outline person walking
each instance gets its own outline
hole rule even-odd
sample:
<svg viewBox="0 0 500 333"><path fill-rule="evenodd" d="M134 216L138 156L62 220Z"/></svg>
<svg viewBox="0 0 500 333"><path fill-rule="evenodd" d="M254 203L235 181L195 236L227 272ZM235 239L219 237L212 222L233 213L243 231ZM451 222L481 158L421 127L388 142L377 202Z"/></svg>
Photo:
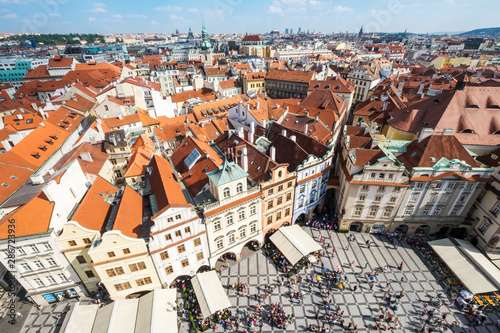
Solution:
<svg viewBox="0 0 500 333"><path fill-rule="evenodd" d="M404 263L405 262L401 262L399 266L399 269L402 270Z"/></svg>

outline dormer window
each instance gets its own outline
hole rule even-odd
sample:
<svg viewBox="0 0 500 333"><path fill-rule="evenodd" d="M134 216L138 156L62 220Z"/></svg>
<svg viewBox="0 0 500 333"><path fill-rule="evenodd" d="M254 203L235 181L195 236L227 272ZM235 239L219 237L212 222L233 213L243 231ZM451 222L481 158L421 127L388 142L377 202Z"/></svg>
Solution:
<svg viewBox="0 0 500 333"><path fill-rule="evenodd" d="M230 190L227 186L225 189L224 187L223 193L223 197L226 198L230 197Z"/></svg>
<svg viewBox="0 0 500 333"><path fill-rule="evenodd" d="M38 148L43 151L47 151L47 147L45 146L41 147Z"/></svg>

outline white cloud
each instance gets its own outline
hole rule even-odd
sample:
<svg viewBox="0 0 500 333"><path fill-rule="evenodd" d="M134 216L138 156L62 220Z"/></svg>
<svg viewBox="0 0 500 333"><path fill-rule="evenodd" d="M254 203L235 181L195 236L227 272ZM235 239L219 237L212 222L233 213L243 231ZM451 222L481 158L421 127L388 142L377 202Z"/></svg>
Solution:
<svg viewBox="0 0 500 333"><path fill-rule="evenodd" d="M327 6L327 3L321 1L315 0L310 0L309 3L311 6L316 7Z"/></svg>
<svg viewBox="0 0 500 333"><path fill-rule="evenodd" d="M169 14L169 19L173 21L179 21L184 20L184 18L176 15L175 14L171 14L170 16Z"/></svg>
<svg viewBox="0 0 500 333"><path fill-rule="evenodd" d="M95 8L89 11L90 12L101 13L105 13L107 12L106 9L105 9L101 7L95 7Z"/></svg>
<svg viewBox="0 0 500 333"><path fill-rule="evenodd" d="M102 3L94 3L94 6L97 7L105 7L106 5Z"/></svg>
<svg viewBox="0 0 500 333"><path fill-rule="evenodd" d="M49 13L49 16L54 17L59 17L62 16L58 13Z"/></svg>
<svg viewBox="0 0 500 333"><path fill-rule="evenodd" d="M303 5L307 3L307 0L281 0L281 3L287 5Z"/></svg>
<svg viewBox="0 0 500 333"><path fill-rule="evenodd" d="M159 24L153 19L151 22L151 23L153 26L157 26Z"/></svg>
<svg viewBox="0 0 500 333"><path fill-rule="evenodd" d="M200 11L196 8L190 8L188 11L191 13L197 13Z"/></svg>
<svg viewBox="0 0 500 333"><path fill-rule="evenodd" d="M127 15L128 18L145 18L148 16L141 14L135 14L131 15Z"/></svg>
<svg viewBox="0 0 500 333"><path fill-rule="evenodd" d="M121 19L123 16L120 14L115 14L111 16L116 19Z"/></svg>
<svg viewBox="0 0 500 333"><path fill-rule="evenodd" d="M15 13L10 13L6 14L0 17L3 19L14 19L18 18L18 15Z"/></svg>
<svg viewBox="0 0 500 333"><path fill-rule="evenodd" d="M89 17L88 21L89 19L89 22L94 22L96 20L95 17Z"/></svg>
<svg viewBox="0 0 500 333"><path fill-rule="evenodd" d="M294 13L305 13L306 11L306 9L302 7L301 8L291 7L287 9L287 12Z"/></svg>
<svg viewBox="0 0 500 333"><path fill-rule="evenodd" d="M338 5L333 8L333 12L339 13L348 12L352 12L353 10L352 8L341 6L343 5Z"/></svg>
<svg viewBox="0 0 500 333"><path fill-rule="evenodd" d="M273 14L282 14L282 10L281 7L273 5L272 5L268 7L268 11Z"/></svg>
<svg viewBox="0 0 500 333"><path fill-rule="evenodd" d="M182 7L178 6L171 6L168 5L164 6L160 6L155 8L154 10L159 11L181 11L182 9Z"/></svg>

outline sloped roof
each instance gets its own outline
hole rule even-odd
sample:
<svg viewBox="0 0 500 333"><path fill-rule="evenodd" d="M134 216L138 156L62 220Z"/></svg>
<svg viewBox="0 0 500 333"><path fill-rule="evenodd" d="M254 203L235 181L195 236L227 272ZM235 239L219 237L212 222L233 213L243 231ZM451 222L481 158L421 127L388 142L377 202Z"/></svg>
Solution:
<svg viewBox="0 0 500 333"><path fill-rule="evenodd" d="M112 208L111 204L105 201L107 195L117 193L118 189L101 177L98 176L82 200L71 220L78 222L81 226L91 230L102 231L105 226Z"/></svg>
<svg viewBox="0 0 500 333"><path fill-rule="evenodd" d="M296 82L305 83L309 84L313 76L314 72L312 71L291 71L279 69L270 68L267 74L266 79L276 80L283 81L289 81Z"/></svg>
<svg viewBox="0 0 500 333"><path fill-rule="evenodd" d="M206 174L208 177L215 186L219 186L241 179L248 177L248 173L244 171L241 167L233 162L229 162L226 158L222 164L214 170Z"/></svg>
<svg viewBox="0 0 500 333"><path fill-rule="evenodd" d="M126 186L120 201L119 206L113 226L113 230L121 231L124 236L135 238L139 238L141 234L142 221L143 215L143 197L128 186Z"/></svg>

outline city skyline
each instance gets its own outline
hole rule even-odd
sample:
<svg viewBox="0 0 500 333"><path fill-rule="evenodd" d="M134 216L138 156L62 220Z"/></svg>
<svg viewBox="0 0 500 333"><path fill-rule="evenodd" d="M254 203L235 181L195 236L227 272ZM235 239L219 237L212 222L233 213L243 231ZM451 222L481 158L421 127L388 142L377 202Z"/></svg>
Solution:
<svg viewBox="0 0 500 333"><path fill-rule="evenodd" d="M286 28L297 32L299 27L304 31L328 33L335 32L357 32L363 25L365 33L392 32L401 32L406 30L413 33L465 31L496 26L495 14L498 3L493 0L440 0L436 1L424 0L413 2L402 0L391 0L379 2L356 1L282 0L271 1L257 0L251 4L238 0L219 0L208 3L197 0L187 2L163 1L154 1L142 4L139 9L133 9L136 4L129 0L117 1L113 0L87 3L71 3L67 0L34 1L30 0L1 0L0 19L0 33L98 33L102 34L121 33L171 33L175 31L187 32L190 26L194 33L201 32L201 17L205 19L209 33L264 33L275 29L284 32ZM474 10L481 20L470 20L470 10Z"/></svg>

